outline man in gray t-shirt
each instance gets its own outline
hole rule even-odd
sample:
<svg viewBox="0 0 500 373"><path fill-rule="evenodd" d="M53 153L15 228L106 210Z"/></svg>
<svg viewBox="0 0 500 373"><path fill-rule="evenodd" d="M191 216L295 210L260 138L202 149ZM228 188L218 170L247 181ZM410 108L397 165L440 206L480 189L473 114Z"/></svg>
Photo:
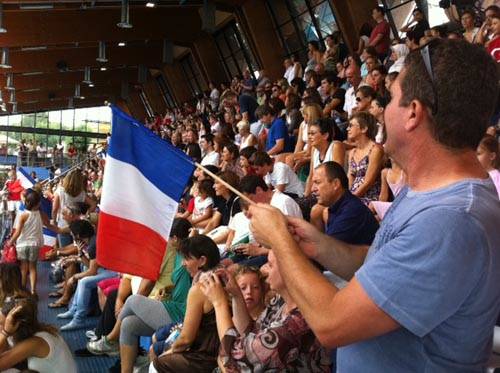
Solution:
<svg viewBox="0 0 500 373"><path fill-rule="evenodd" d="M337 372L482 372L490 355L493 327L500 311L500 230L497 226L500 221L500 203L492 182L477 160L475 150L485 132L498 96L498 73L494 62L481 47L462 41L436 39L408 56L403 69L391 87L392 99L385 111L386 151L406 172L408 185L397 197L384 219L371 247L350 245L321 234L305 221L285 217L274 209L262 205L250 207L251 228L257 241L273 250L288 292L321 343L328 347L337 348ZM348 285L340 290L326 280L307 258L312 258L337 275L349 281Z"/></svg>

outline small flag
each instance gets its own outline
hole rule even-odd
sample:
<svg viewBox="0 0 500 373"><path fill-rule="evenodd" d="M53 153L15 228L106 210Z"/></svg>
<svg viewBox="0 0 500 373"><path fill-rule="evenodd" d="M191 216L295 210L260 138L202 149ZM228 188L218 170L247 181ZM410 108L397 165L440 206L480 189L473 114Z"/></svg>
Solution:
<svg viewBox="0 0 500 373"><path fill-rule="evenodd" d="M157 136L144 126L117 108L112 106L112 134L107 156L103 182L97 240L97 261L103 267L120 272L136 275L153 280L158 278L161 264L166 248L172 223L175 216L180 198L194 170L194 164L188 156Z"/></svg>

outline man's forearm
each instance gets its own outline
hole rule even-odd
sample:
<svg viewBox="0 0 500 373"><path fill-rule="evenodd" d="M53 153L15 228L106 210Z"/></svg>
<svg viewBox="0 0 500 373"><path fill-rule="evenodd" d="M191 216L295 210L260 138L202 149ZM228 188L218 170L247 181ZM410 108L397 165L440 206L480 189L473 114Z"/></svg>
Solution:
<svg viewBox="0 0 500 373"><path fill-rule="evenodd" d="M323 234L321 238L321 243L318 249L318 255L314 259L327 269L344 279L348 281L353 277L355 272L359 269L364 262L368 250L368 246L347 244L332 237Z"/></svg>

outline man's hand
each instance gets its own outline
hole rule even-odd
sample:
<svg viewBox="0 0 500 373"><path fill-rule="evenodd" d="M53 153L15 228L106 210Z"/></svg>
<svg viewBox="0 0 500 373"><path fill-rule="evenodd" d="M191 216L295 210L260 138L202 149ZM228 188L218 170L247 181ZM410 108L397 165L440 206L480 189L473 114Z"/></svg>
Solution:
<svg viewBox="0 0 500 373"><path fill-rule="evenodd" d="M282 214L280 210L269 205L258 203L260 204L250 206L249 211L251 218L250 228L257 242L261 243L264 246L271 248L276 241L276 239L283 235L289 234L288 229L288 225L286 217Z"/></svg>
<svg viewBox="0 0 500 373"><path fill-rule="evenodd" d="M287 217L288 225L290 231L293 235L294 239L297 243L306 256L314 260L318 255L320 243L322 238L323 234L319 231L313 225L302 219L291 217Z"/></svg>
<svg viewBox="0 0 500 373"><path fill-rule="evenodd" d="M267 250L258 245L254 244L245 244L240 246L239 246L237 250L236 250L238 254L241 254L249 256L256 256L265 255L267 254Z"/></svg>

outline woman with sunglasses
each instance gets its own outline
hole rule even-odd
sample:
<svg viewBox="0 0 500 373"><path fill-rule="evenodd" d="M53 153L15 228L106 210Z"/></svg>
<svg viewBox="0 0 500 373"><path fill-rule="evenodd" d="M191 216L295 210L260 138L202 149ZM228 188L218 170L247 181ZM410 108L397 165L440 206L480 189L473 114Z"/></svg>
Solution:
<svg viewBox="0 0 500 373"><path fill-rule="evenodd" d="M382 146L376 144L375 139L377 132L377 123L375 117L366 112L359 112L352 115L349 121L348 132L348 138L355 146L350 153L348 174L350 190L353 194L360 198L367 205L372 201L377 200L380 193L380 173L383 163L384 152Z"/></svg>

